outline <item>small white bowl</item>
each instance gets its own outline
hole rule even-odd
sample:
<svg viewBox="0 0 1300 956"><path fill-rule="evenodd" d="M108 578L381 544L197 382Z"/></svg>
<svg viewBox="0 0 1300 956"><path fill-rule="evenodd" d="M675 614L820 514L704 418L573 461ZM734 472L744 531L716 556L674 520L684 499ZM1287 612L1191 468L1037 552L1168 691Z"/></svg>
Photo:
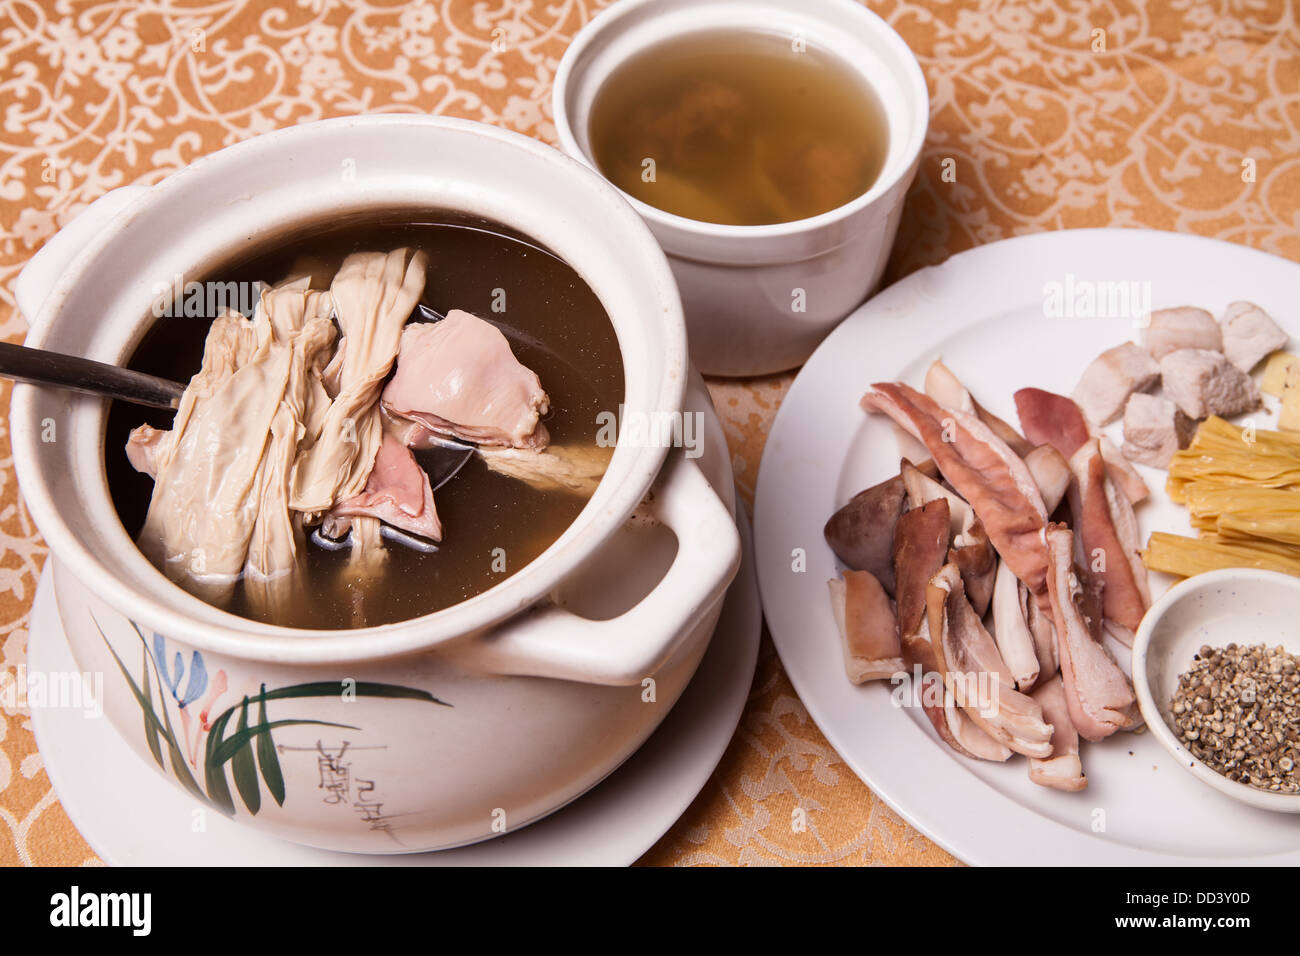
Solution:
<svg viewBox="0 0 1300 956"><path fill-rule="evenodd" d="M915 56L889 24L855 0L622 0L590 20L566 49L553 84L553 113L560 144L566 153L594 168L587 131L592 105L602 85L619 65L641 50L681 36L722 29L747 30L787 36L831 52L860 73L879 98L890 132L884 167L870 189L844 205L815 217L765 225L720 225L677 216L623 194L648 225L669 258L685 307L692 360L703 373L728 376L767 374L801 365L826 335L874 290L884 272L902 215L904 197L916 173L929 119L928 87Z"/></svg>
<svg viewBox="0 0 1300 956"><path fill-rule="evenodd" d="M1188 670L1201 646L1223 647L1228 644L1282 646L1292 654L1300 654L1300 578L1269 571L1250 569L1227 569L1201 574L1178 583L1150 608L1140 625L1134 640L1132 663L1133 682L1143 717L1157 740L1194 776L1226 795L1256 807L1279 812L1300 813L1300 794L1284 794L1261 790L1226 778L1203 764L1181 742L1172 727L1171 702L1181 674Z"/></svg>

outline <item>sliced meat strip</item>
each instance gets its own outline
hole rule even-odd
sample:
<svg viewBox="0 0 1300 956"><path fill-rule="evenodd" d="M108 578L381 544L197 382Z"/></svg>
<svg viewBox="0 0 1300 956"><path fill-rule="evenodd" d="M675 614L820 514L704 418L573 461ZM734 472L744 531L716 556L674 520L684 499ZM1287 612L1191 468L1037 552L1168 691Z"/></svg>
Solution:
<svg viewBox="0 0 1300 956"><path fill-rule="evenodd" d="M897 616L901 637L905 644L921 633L926 614L925 587L945 562L950 539L948 502L942 498L905 512L897 522L893 547L893 557L897 587ZM926 648L918 648L918 657L928 669L934 665Z"/></svg>
<svg viewBox="0 0 1300 956"><path fill-rule="evenodd" d="M914 676L918 697L924 711L942 740L963 756L998 761L1009 759L1012 751L990 737L970 720L947 691L940 674L927 620L926 591L929 581L943 567L950 540L950 520L948 500L940 498L905 512L898 520L895 532L894 555L897 597L897 614L904 661Z"/></svg>
<svg viewBox="0 0 1300 956"><path fill-rule="evenodd" d="M991 599L998 560L997 555L982 524L970 504L936 480L937 468L932 476L904 459L901 465L900 477L907 492L907 499L912 508L942 497L948 501L952 539L948 559L960 568L968 597L978 613L984 615Z"/></svg>
<svg viewBox="0 0 1300 956"><path fill-rule="evenodd" d="M987 632L966 598L960 574L955 565L947 564L932 579L927 589L927 618L939 668L946 688L975 724L996 740L1015 752L1037 757L1051 756L1052 726L1044 721L1041 708L1032 698L1018 692L992 637Z"/></svg>
<svg viewBox="0 0 1300 956"><path fill-rule="evenodd" d="M1040 663L1028 621L1027 591L1004 562L1000 562L996 574L992 605L994 636L997 646L1018 690L1025 692L1034 685L1040 675Z"/></svg>
<svg viewBox="0 0 1300 956"><path fill-rule="evenodd" d="M943 706L931 710L932 724L935 719L943 720L942 737L956 750L964 756L997 762L1003 762L1011 758L1014 752L981 729L954 700L938 673L931 671L922 684L922 693L930 697L938 696L943 698Z"/></svg>
<svg viewBox="0 0 1300 956"><path fill-rule="evenodd" d="M1037 388L1022 388L1013 395L1021 427L1029 441L1036 445L1051 445L1067 460L1091 437L1091 431L1081 409L1072 398Z"/></svg>
<svg viewBox="0 0 1300 956"><path fill-rule="evenodd" d="M1028 590L1021 584L1021 602L1026 608L1029 628L1033 637L1035 650L1038 656L1040 676L1057 673L1060 667L1055 630L1050 606L1046 611L1029 598Z"/></svg>
<svg viewBox="0 0 1300 956"><path fill-rule="evenodd" d="M959 568L968 599L977 615L983 616L991 603L999 560L996 552L980 520L976 518L969 528L964 529L953 537L953 544L948 553L948 560Z"/></svg>
<svg viewBox="0 0 1300 956"><path fill-rule="evenodd" d="M1131 683L1109 652L1093 635L1093 624L1084 615L1079 603L1086 597L1074 568L1074 535L1064 524L1048 525L1045 536L1050 563L1048 582L1062 676L1069 716L1079 735L1088 740L1100 740L1119 730L1133 728L1137 723L1137 706Z"/></svg>
<svg viewBox="0 0 1300 956"><path fill-rule="evenodd" d="M1040 601L1046 601L1046 559L1040 534L1048 515L1033 478L1023 460L974 416L957 410L943 408L927 396L901 383L878 383L861 399L864 409L882 412L922 440L944 478L971 506L996 550Z"/></svg>
<svg viewBox="0 0 1300 956"><path fill-rule="evenodd" d="M846 672L854 684L872 680L887 679L904 670L897 618L888 596L879 581L867 571L845 570L840 579L831 579L828 583L833 608L841 636Z"/></svg>
<svg viewBox="0 0 1300 956"><path fill-rule="evenodd" d="M1089 438L1097 438L1113 480L1124 490L1130 501L1135 504L1145 499L1150 492L1143 480L1108 438L1091 427L1076 403L1068 397L1037 388L1025 388L1016 392L1014 397L1021 424L1028 439L1036 445L1052 445L1067 461Z"/></svg>
<svg viewBox="0 0 1300 956"><path fill-rule="evenodd" d="M1042 786L1074 793L1087 788L1087 781L1079 756L1079 735L1070 719L1063 683L1059 676L1054 676L1034 689L1032 696L1042 709L1044 718L1053 725L1052 755L1047 758L1029 758L1029 774L1031 781Z"/></svg>
<svg viewBox="0 0 1300 956"><path fill-rule="evenodd" d="M1072 477L1067 459L1051 445L1043 444L1035 447L1025 457L1025 461L1038 487L1048 514L1053 513L1065 496Z"/></svg>
<svg viewBox="0 0 1300 956"><path fill-rule="evenodd" d="M979 403L951 370L938 359L927 370L924 386L926 394L942 406L956 409L974 414L1017 454L1023 456L1034 447L1009 424L990 412Z"/></svg>
<svg viewBox="0 0 1300 956"><path fill-rule="evenodd" d="M1150 490L1145 481L1109 437L1103 433L1094 433L1093 437L1098 441L1102 456L1105 462L1112 481L1123 490L1129 501L1135 505L1149 497Z"/></svg>
<svg viewBox="0 0 1300 956"><path fill-rule="evenodd" d="M940 498L947 501L950 520L950 533L953 538L972 527L977 519L973 509L962 497L943 485L938 479L938 471L929 458L926 463L932 467L928 473L905 459L901 463L899 476L906 491L907 507L913 509Z"/></svg>
<svg viewBox="0 0 1300 956"><path fill-rule="evenodd" d="M1104 584L1102 596L1105 617L1118 623L1131 632L1136 630L1151 601L1147 572L1138 555L1141 544L1137 522L1130 503L1109 478L1096 440L1089 440L1069 461L1075 479L1069 491L1077 542L1081 545L1084 566Z"/></svg>

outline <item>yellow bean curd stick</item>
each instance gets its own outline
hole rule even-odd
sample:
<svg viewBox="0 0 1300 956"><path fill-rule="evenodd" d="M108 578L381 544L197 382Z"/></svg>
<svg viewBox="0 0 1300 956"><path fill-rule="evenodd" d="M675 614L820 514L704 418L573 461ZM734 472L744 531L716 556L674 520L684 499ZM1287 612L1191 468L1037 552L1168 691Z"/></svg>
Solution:
<svg viewBox="0 0 1300 956"><path fill-rule="evenodd" d="M1194 538L1160 532L1154 532L1141 556L1144 563L1150 570L1160 571L1183 577L1223 568L1244 567L1264 569L1300 576L1300 559L1294 549L1287 549L1288 555L1279 554L1272 548L1262 547L1255 540L1248 544L1225 540L1215 534Z"/></svg>
<svg viewBox="0 0 1300 956"><path fill-rule="evenodd" d="M1201 533L1197 538L1154 532L1141 558L1149 569L1185 576L1225 567L1257 567L1300 576L1300 435L1233 425L1216 416L1203 422L1188 448L1175 454L1169 469L1168 491L1172 500L1188 505L1191 525Z"/></svg>
<svg viewBox="0 0 1300 956"><path fill-rule="evenodd" d="M1200 481L1188 487L1186 503L1191 513L1193 527L1203 530L1230 532L1236 537L1252 535L1300 546L1300 491L1247 486L1237 487L1204 486Z"/></svg>
<svg viewBox="0 0 1300 956"><path fill-rule="evenodd" d="M1252 515L1229 514L1218 517L1214 530L1224 539L1249 541L1259 544L1270 542L1293 549L1300 549L1300 526L1295 515L1285 516L1265 516L1257 517Z"/></svg>
<svg viewBox="0 0 1300 956"><path fill-rule="evenodd" d="M1202 423L1189 447L1175 454L1170 464L1167 491L1176 503L1185 503L1190 482L1203 482L1223 487L1254 485L1276 488L1300 487L1300 438L1276 431L1235 426L1216 416Z"/></svg>

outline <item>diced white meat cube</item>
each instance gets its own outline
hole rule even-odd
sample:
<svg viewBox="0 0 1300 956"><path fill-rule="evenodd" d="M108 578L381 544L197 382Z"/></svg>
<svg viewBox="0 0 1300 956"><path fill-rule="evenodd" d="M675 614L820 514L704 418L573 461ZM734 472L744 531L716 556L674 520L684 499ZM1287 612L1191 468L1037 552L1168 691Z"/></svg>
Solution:
<svg viewBox="0 0 1300 956"><path fill-rule="evenodd" d="M1245 372L1251 371L1264 357L1286 345L1290 338L1265 311L1256 304L1243 301L1236 301L1228 305L1220 322L1224 353L1232 363Z"/></svg>
<svg viewBox="0 0 1300 956"><path fill-rule="evenodd" d="M1084 372L1071 396L1082 409L1088 419L1097 425L1108 425L1121 415L1130 396L1135 392L1144 392L1160 380L1160 367L1147 350L1136 344L1129 342L1105 351L1092 362Z"/></svg>
<svg viewBox="0 0 1300 956"><path fill-rule="evenodd" d="M1129 460L1166 469L1175 451L1187 447L1196 431L1196 422L1190 418L1169 398L1143 393L1136 393L1130 397L1125 409L1123 424L1124 438L1123 453Z"/></svg>
<svg viewBox="0 0 1300 956"><path fill-rule="evenodd" d="M1221 328L1210 313L1199 308L1185 306L1151 311L1148 326L1142 330L1142 343L1156 361L1175 351L1187 349L1222 351L1223 345Z"/></svg>
<svg viewBox="0 0 1300 956"><path fill-rule="evenodd" d="M1257 409L1261 403L1260 394L1251 378L1234 365L1220 352L1201 349L1182 349L1166 355L1160 362L1164 392L1191 419L1201 419L1210 415L1230 416Z"/></svg>

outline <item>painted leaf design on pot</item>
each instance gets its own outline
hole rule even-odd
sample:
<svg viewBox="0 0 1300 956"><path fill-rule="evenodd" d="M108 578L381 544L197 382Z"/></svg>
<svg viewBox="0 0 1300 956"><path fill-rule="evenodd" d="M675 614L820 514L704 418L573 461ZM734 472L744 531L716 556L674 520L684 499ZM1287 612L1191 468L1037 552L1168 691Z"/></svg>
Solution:
<svg viewBox="0 0 1300 956"><path fill-rule="evenodd" d="M257 814L261 804L259 783L251 744L246 740L236 748L231 758L231 769L238 793L251 814ZM244 696L240 712L236 733L246 733L248 729L248 697Z"/></svg>
<svg viewBox="0 0 1300 956"><path fill-rule="evenodd" d="M266 714L266 687L263 683L259 697L257 748L257 760L260 772L269 792L278 805L283 805L285 797L285 784Z"/></svg>
<svg viewBox="0 0 1300 956"><path fill-rule="evenodd" d="M256 698L257 720L250 724L249 711L252 700L246 695L210 722L203 746L203 787L191 773L171 721L165 695L160 695L159 707L155 707L150 674L151 664L161 688L166 686L183 718L187 719L185 708L200 698L209 684L206 665L201 653L193 650L187 669L182 654L177 651L167 666L167 638L155 632L152 651L141 627L131 622L143 648L141 680L137 683L92 615L94 624L141 709L147 746L161 770L169 769L183 787L205 803L231 817L237 812L227 773L227 764L244 807L255 816L261 808L261 788L263 784L278 806L287 799L286 786L272 732L281 727L312 725L359 731L358 726L322 720L296 718L269 720L267 702L315 698L339 699L344 684L340 681L319 681L292 685L268 691L263 683ZM453 706L424 690L398 685L363 681L348 685L351 696L414 700L444 706ZM168 750L165 766L160 748L163 742ZM178 690L187 672L188 676L184 693ZM238 715L234 730L227 737L227 730Z"/></svg>
<svg viewBox="0 0 1300 956"><path fill-rule="evenodd" d="M146 741L155 761L160 768L164 768L163 760L159 735L155 722L151 722L146 714L142 719ZM153 701L149 671L148 654L147 648L142 650L142 692L145 705L149 711L153 711Z"/></svg>

